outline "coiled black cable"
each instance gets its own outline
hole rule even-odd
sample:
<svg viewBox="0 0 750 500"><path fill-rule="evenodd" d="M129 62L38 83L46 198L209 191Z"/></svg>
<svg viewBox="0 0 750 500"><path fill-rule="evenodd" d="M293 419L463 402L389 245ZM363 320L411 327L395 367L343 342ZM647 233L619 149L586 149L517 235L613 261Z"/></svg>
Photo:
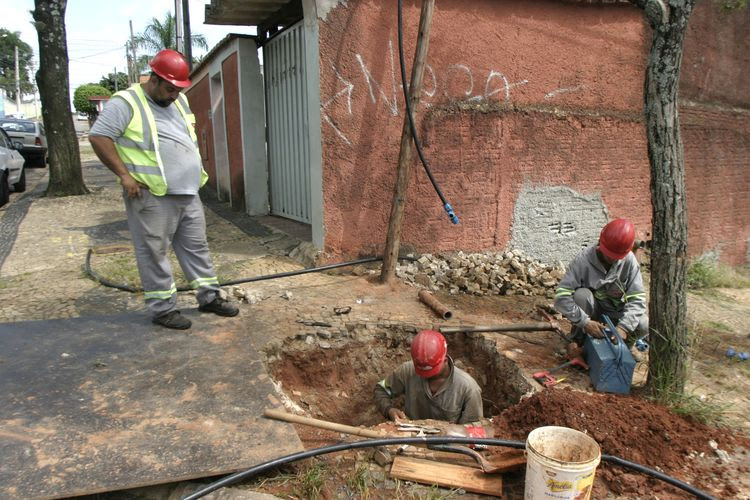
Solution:
<svg viewBox="0 0 750 500"><path fill-rule="evenodd" d="M249 469L232 474L210 484L187 496L182 500L195 500L223 487L268 471L285 464L325 454L361 448L405 444L444 444L449 443L490 445L521 449L525 449L525 443L518 441L513 441L497 439L439 436L437 437L413 437L376 439L337 444L287 455L255 466ZM686 483L660 472L632 462L610 455L603 454L601 458L606 462L611 463L643 473L677 487L703 500L716 500L712 496Z"/></svg>
<svg viewBox="0 0 750 500"><path fill-rule="evenodd" d="M356 260L297 270L226 281L219 283L219 286L227 286L259 281L268 280L299 275L330 270L338 268L382 261L383 257L368 257ZM105 286L133 293L143 292L142 288L132 286L125 284L118 284L108 280L98 275L91 267L91 256L94 251L90 248L87 253L85 261L85 271L93 280ZM398 260L415 261L417 258L406 256L398 257ZM176 289L179 292L191 291L192 288L183 286Z"/></svg>

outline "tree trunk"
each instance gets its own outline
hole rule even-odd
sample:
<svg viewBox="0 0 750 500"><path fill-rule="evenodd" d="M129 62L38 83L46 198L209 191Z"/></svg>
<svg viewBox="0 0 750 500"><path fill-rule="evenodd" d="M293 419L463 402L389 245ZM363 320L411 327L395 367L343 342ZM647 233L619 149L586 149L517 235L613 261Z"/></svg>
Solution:
<svg viewBox="0 0 750 500"><path fill-rule="evenodd" d="M683 393L686 381L690 340L686 318L687 221L683 147L679 128L678 109L678 90L684 38L695 0L670 0L667 8L664 2L648 2L651 9L650 19L654 28L654 34L645 81L645 109L649 159L651 168L652 224L651 266L649 311L650 317L650 341L651 349L648 384L657 399L664 401Z"/></svg>
<svg viewBox="0 0 750 500"><path fill-rule="evenodd" d="M35 0L35 9L32 13L38 34L40 65L36 77L42 105L42 114L48 142L49 162L49 181L46 196L62 196L88 194L83 179L78 142L74 127L70 102L66 33L64 20L67 0Z"/></svg>

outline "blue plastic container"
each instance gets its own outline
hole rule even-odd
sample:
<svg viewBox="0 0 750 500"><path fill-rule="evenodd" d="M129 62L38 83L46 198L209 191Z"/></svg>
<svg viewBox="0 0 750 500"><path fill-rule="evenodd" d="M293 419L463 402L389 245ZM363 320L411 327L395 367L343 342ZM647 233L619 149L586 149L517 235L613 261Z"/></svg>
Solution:
<svg viewBox="0 0 750 500"><path fill-rule="evenodd" d="M596 391L623 394L629 394L632 381L632 377L636 362L625 343L608 317L602 316L608 326L607 331L608 335L601 339L593 338L587 335L584 345L586 360L590 368L589 372L592 385ZM617 338L617 344L611 343L609 332Z"/></svg>

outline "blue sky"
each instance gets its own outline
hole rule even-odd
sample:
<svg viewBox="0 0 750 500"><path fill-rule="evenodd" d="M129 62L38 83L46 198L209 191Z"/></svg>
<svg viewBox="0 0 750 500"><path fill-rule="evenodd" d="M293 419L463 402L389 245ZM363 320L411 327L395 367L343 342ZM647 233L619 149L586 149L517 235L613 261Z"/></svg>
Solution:
<svg viewBox="0 0 750 500"><path fill-rule="evenodd" d="M97 0L68 0L66 18L71 96L76 87L84 83L97 82L105 75L113 72L115 67L126 74L125 44L130 35L129 23L132 19L134 34L143 31L153 16L162 21L167 11L174 12L174 0L127 0L116 2ZM21 39L32 47L35 55L34 60L38 65L38 45L36 31L30 23L32 19L30 12L34 7L34 0L3 0L2 15L0 19L0 28L21 32ZM204 6L211 0L189 0L191 32L203 34L206 38L210 49L228 33L255 33L254 28L240 26L204 25ZM194 55L200 55L206 51L196 49Z"/></svg>

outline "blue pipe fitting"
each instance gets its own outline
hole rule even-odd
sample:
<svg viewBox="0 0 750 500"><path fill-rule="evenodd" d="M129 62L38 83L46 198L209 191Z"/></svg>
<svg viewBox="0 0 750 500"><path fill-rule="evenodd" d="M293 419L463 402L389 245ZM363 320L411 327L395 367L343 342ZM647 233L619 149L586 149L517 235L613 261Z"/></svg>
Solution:
<svg viewBox="0 0 750 500"><path fill-rule="evenodd" d="M455 213L450 203L445 203L444 208L447 213L453 224L458 225L459 223L459 219L457 215Z"/></svg>
<svg viewBox="0 0 750 500"><path fill-rule="evenodd" d="M645 352L649 347L648 343L643 339L637 339L634 345L639 352Z"/></svg>

